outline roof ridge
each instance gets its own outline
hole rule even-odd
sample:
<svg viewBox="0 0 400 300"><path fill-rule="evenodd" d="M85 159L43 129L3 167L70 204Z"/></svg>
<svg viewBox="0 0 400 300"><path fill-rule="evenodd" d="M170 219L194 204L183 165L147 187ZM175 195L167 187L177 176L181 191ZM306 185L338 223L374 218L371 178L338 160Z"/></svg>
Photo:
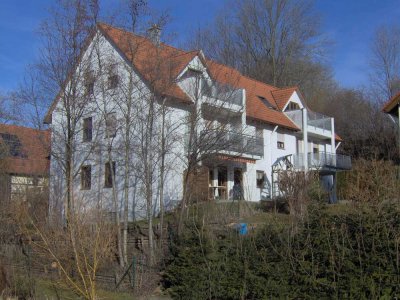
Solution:
<svg viewBox="0 0 400 300"><path fill-rule="evenodd" d="M272 85L259 80L253 78L246 75L241 74L243 75L242 76L250 80L261 84L266 85L270 87L275 88L275 90L280 88L277 87Z"/></svg>
<svg viewBox="0 0 400 300"><path fill-rule="evenodd" d="M180 56L187 55L195 53L198 53L198 51L195 50L187 52L176 54L178 55L172 56L171 57L175 58Z"/></svg>
<svg viewBox="0 0 400 300"><path fill-rule="evenodd" d="M278 88L274 90L271 91L274 92L289 90L292 89L294 89L292 90L299 89L298 86L288 86L290 87Z"/></svg>

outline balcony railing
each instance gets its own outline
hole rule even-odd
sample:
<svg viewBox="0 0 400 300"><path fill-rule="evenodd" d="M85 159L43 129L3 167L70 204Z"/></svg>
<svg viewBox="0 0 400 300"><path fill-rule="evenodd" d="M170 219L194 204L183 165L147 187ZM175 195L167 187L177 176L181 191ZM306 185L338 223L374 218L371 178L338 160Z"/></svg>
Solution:
<svg viewBox="0 0 400 300"><path fill-rule="evenodd" d="M202 80L202 94L209 98L215 99L226 102L230 104L234 104L239 106L243 106L243 94L241 89L235 89L229 85L225 85L215 82L212 83L206 80Z"/></svg>
<svg viewBox="0 0 400 300"><path fill-rule="evenodd" d="M309 128L314 126L314 129L320 129L328 131L332 131L331 122L331 118L322 114L310 111L307 111L307 123ZM302 129L303 125L302 120L303 119L302 114L302 110L292 110L294 111L289 111L285 112L288 117L300 128Z"/></svg>
<svg viewBox="0 0 400 300"><path fill-rule="evenodd" d="M349 170L352 168L351 157L346 155L329 153L325 152L320 152L316 153L307 153L308 167L310 168L320 170L332 169L341 170ZM292 156L292 160L293 166L297 169L304 169L304 154L296 154Z"/></svg>
<svg viewBox="0 0 400 300"><path fill-rule="evenodd" d="M207 150L218 152L233 152L237 154L246 154L250 155L263 156L264 152L264 141L262 137L257 137L246 134L239 132L220 130L203 130L201 133L202 138L202 142L209 145L203 145L202 149L203 148L207 148Z"/></svg>

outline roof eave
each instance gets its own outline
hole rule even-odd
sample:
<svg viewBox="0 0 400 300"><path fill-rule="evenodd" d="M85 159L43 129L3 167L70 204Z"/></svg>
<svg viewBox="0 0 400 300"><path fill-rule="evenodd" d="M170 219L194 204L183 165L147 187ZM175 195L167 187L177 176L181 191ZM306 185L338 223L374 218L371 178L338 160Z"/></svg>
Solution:
<svg viewBox="0 0 400 300"><path fill-rule="evenodd" d="M296 132L301 131L297 126L293 127L288 126L281 124L280 124L262 119L252 116L247 116L245 117L259 122L260 122L275 126L279 126L289 130L296 131Z"/></svg>
<svg viewBox="0 0 400 300"><path fill-rule="evenodd" d="M399 111L395 109L400 105L400 93L399 93L394 96L383 106L382 111L388 114L398 116Z"/></svg>

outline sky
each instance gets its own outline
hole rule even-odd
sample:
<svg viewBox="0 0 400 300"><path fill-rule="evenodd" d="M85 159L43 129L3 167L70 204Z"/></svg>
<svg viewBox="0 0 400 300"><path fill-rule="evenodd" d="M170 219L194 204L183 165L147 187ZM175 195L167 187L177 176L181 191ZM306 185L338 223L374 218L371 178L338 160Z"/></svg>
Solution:
<svg viewBox="0 0 400 300"><path fill-rule="evenodd" d="M333 68L334 76L342 87L355 88L368 85L368 68L369 46L374 30L379 26L385 24L400 24L400 0L315 0L316 9L322 16L321 31L333 42L329 49L328 62ZM41 21L48 16L48 9L54 1L50 0L0 0L0 91L5 92L14 89L23 78L26 68L38 57L40 49L40 39L37 33ZM229 4L229 0L149 0L150 6L160 10L167 10L171 16L171 21L168 25L168 32L173 33L173 43L177 46L181 45L195 29L211 22L213 18L224 6L225 1ZM107 6L112 6L114 0L105 0Z"/></svg>

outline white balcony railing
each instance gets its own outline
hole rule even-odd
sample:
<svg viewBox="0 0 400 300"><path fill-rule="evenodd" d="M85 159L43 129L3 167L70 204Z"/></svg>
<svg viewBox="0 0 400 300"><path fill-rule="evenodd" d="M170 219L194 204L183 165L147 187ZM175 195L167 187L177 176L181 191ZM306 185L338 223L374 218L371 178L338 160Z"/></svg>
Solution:
<svg viewBox="0 0 400 300"><path fill-rule="evenodd" d="M214 130L203 130L201 133L202 138L201 139L204 143L208 143L208 150L215 152L233 152L237 155L245 154L259 156L263 156L264 152L264 141L262 137L257 137L239 132L230 131Z"/></svg>
<svg viewBox="0 0 400 300"><path fill-rule="evenodd" d="M315 131L319 129L325 131L332 131L331 118L322 114L310 111L307 111L307 118L308 130L311 131ZM302 110L292 110L294 111L289 111L285 112L288 117L300 128L303 129L303 121Z"/></svg>
<svg viewBox="0 0 400 300"><path fill-rule="evenodd" d="M352 169L351 157L346 155L329 153L325 152L320 152L316 153L307 153L308 167L311 169L323 170L325 169L348 170ZM304 161L304 155L300 153L301 154L296 154L292 155L291 161L295 169L304 169L305 166Z"/></svg>
<svg viewBox="0 0 400 300"><path fill-rule="evenodd" d="M225 102L236 105L240 106L244 105L242 89L234 89L233 87L215 82L210 82L204 78L202 81L202 94L207 97Z"/></svg>

